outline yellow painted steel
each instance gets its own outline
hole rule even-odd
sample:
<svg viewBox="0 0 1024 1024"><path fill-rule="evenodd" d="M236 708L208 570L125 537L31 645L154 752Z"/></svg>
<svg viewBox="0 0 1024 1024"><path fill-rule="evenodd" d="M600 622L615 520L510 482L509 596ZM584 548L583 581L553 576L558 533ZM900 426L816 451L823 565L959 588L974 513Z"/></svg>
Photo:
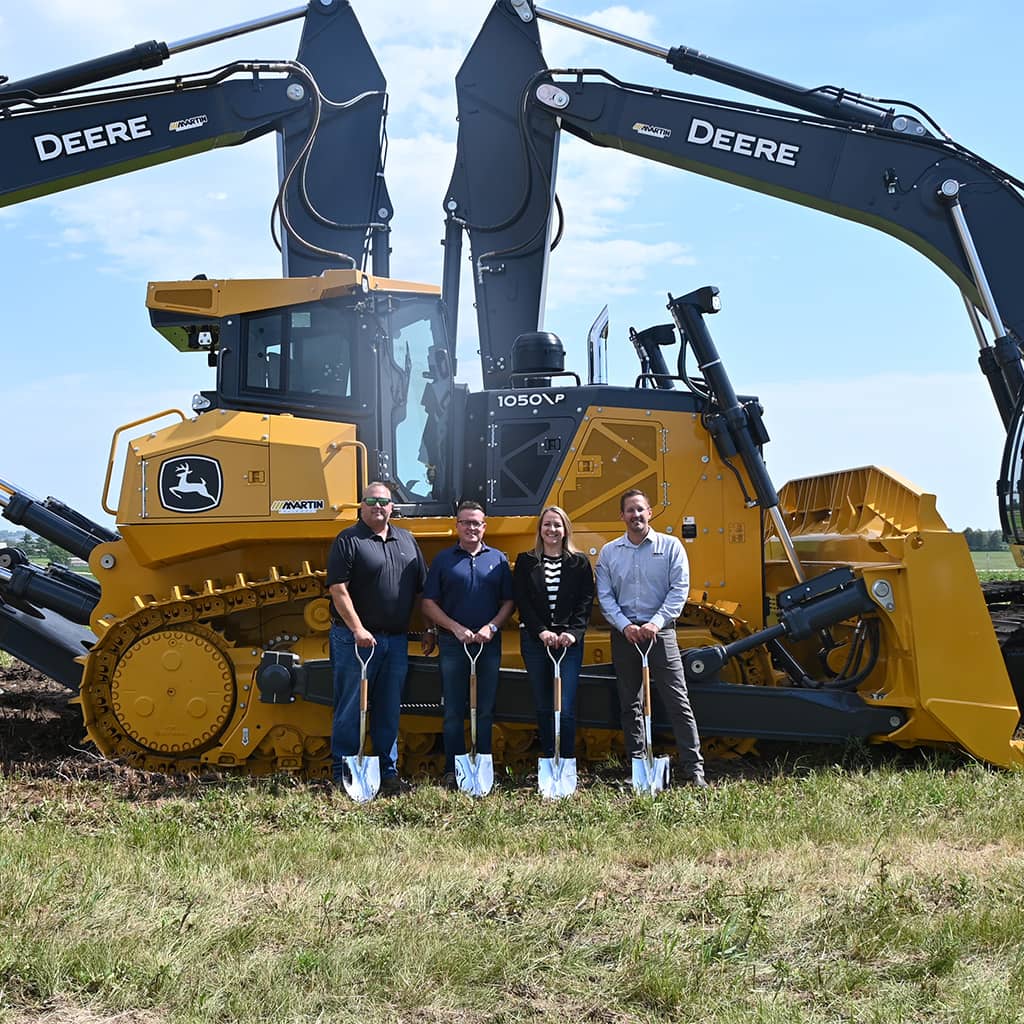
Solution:
<svg viewBox="0 0 1024 1024"><path fill-rule="evenodd" d="M319 420L216 410L129 441L117 513L121 540L95 548L89 564L103 591L91 622L99 642L85 658L81 700L88 733L103 753L154 769L171 770L209 764L255 772L290 770L316 775L329 771L330 708L307 700L276 704L260 701L254 678L265 650L288 651L306 662L328 659L329 610L324 583L328 548L338 531L354 521L366 461L352 426ZM895 727L873 739L905 745L957 744L993 765L1024 762L1021 744L1013 739L1020 715L963 538L945 528L932 498L890 472L871 467L796 481L783 488L781 510L809 574L849 565L870 585L884 581L892 594L892 610L878 606L882 655L859 692L868 705L893 708ZM561 504L574 519L576 543L594 562L602 545L623 532L617 504L624 489L639 486L651 497L654 528L682 538L691 563L691 591L678 631L683 648L727 643L766 625L765 599L793 584L792 571L772 538L763 547L760 511L745 506L736 477L719 458L697 415L643 408L592 407L586 410L544 504ZM215 509L184 514L160 503L159 467L187 456L216 458L229 485ZM438 771L440 713L403 717L400 749L406 773ZM487 541L514 558L534 545L536 516L489 516ZM526 766L535 754L533 725L501 723L495 728L494 759ZM773 686L780 678L762 647L730 662L724 680ZM401 520L416 536L428 560L456 540L451 517ZM595 761L621 752L621 734L612 728L580 730L578 755ZM597 610L583 647L585 666L610 662L610 635ZM514 618L505 633L504 667L522 670ZM282 502L309 502L303 514L281 514ZM750 747L726 738L716 744L724 753ZM798 653L814 663L811 645Z"/></svg>
<svg viewBox="0 0 1024 1024"><path fill-rule="evenodd" d="M326 270L320 276L277 279L235 279L153 282L148 285L147 308L208 317L215 319L261 309L272 309L303 303L310 303L362 291L371 292L383 291L408 294L439 295L441 290L435 286L378 277L355 270ZM156 329L181 352L195 351L184 328L174 326Z"/></svg>
<svg viewBox="0 0 1024 1024"><path fill-rule="evenodd" d="M963 535L951 533L935 509L935 499L892 472L872 466L790 482L781 493L781 507L799 555L811 576L841 565L852 566L870 586L882 580L891 588L893 610L878 606L882 632L882 653L877 666L858 691L869 704L903 710L910 716L903 726L877 738L902 745L957 744L985 761L1002 766L1024 763L1024 746L1013 738L1021 716ZM768 544L768 589L773 593L793 583L777 542Z"/></svg>
<svg viewBox="0 0 1024 1024"><path fill-rule="evenodd" d="M217 647L217 638L192 628L156 631L142 637L122 654L115 670L111 690L113 708L128 734L144 747L164 753L188 755L200 751L220 733L232 712L235 700L235 688L231 663Z"/></svg>

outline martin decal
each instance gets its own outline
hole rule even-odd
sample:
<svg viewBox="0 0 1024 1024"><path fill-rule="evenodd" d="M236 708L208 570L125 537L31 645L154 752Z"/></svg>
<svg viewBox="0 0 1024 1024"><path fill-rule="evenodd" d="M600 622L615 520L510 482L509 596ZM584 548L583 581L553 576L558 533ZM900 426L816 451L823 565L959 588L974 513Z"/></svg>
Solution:
<svg viewBox="0 0 1024 1024"><path fill-rule="evenodd" d="M186 455L166 460L160 465L158 490L161 505L170 511L182 513L194 513L205 512L215 508L220 504L223 490L223 478L220 464L217 460L206 456Z"/></svg>
<svg viewBox="0 0 1024 1024"><path fill-rule="evenodd" d="M195 115L190 117L171 122L168 129L173 132L181 132L200 127L208 123L208 117L205 115Z"/></svg>
<svg viewBox="0 0 1024 1024"><path fill-rule="evenodd" d="M326 502L321 499L308 499L302 500L291 499L287 500L276 500L271 503L271 511L281 514L310 514L322 511L326 506Z"/></svg>
<svg viewBox="0 0 1024 1024"><path fill-rule="evenodd" d="M639 134L661 139L667 139L671 137L671 129L666 128L641 122L635 122L631 129Z"/></svg>

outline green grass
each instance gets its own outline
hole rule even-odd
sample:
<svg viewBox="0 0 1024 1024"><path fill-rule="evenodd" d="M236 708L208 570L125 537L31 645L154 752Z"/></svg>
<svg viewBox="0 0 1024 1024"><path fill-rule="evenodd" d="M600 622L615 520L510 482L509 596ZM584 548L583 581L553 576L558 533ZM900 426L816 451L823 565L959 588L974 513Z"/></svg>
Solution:
<svg viewBox="0 0 1024 1024"><path fill-rule="evenodd" d="M1017 570L1012 554L1008 551L972 551L971 556L976 569L980 571L995 571L1008 572Z"/></svg>
<svg viewBox="0 0 1024 1024"><path fill-rule="evenodd" d="M1024 580L1024 570L1018 569L1009 551L998 551L988 552L972 551L971 556L980 580L984 582L1004 580Z"/></svg>
<svg viewBox="0 0 1024 1024"><path fill-rule="evenodd" d="M0 1008L0 1020L40 1020L53 1010L118 1019L178 1022L588 1021L609 1022L1004 1022L1024 1019L1024 776L949 759L914 759L900 767L858 753L812 764L791 757L763 779L723 781L709 792L669 791L654 801L634 798L620 786L599 784L558 805L545 805L526 787L506 787L481 802L424 785L410 795L358 808L325 789L279 780L182 783L153 790L125 771L107 782L0 777Z"/></svg>

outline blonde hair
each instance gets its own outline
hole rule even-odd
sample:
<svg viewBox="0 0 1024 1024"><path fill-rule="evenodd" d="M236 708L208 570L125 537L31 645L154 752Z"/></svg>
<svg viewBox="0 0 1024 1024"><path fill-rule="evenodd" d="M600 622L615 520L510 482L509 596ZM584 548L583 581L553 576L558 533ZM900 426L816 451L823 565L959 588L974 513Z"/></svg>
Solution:
<svg viewBox="0 0 1024 1024"><path fill-rule="evenodd" d="M567 512L559 506L552 505L543 509L537 520L537 529L535 545L533 551L538 559L544 557L544 545L541 528L545 515L552 512L558 515L562 522L564 529L564 535L562 543L563 554L573 554L579 552L572 542L573 529L571 520Z"/></svg>

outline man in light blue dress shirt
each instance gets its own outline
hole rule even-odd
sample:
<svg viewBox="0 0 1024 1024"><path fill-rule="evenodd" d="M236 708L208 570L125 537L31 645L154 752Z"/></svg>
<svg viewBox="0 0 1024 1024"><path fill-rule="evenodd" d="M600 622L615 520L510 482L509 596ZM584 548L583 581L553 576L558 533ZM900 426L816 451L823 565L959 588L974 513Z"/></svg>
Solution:
<svg viewBox="0 0 1024 1024"><path fill-rule="evenodd" d="M601 610L612 628L612 658L615 669L627 756L642 757L644 742L642 695L642 662L635 643L644 648L654 640L649 657L651 680L668 712L678 750L681 782L704 787L704 769L696 723L689 700L675 629L675 621L682 612L688 592L689 579L688 558L678 538L656 532L650 526L652 511L646 493L635 489L626 491L620 499L620 516L626 526L626 534L602 547L596 567L596 588Z"/></svg>

